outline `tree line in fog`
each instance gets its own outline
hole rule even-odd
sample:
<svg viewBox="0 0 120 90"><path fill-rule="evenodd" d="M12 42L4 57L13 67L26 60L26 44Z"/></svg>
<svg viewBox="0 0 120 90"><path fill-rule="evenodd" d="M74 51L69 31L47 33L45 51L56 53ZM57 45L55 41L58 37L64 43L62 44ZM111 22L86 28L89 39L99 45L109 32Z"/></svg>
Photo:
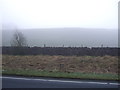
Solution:
<svg viewBox="0 0 120 90"><path fill-rule="evenodd" d="M105 55L118 56L118 52L119 48L115 47L103 47L103 45L100 46L102 47L94 47L90 48L86 47L64 47L64 44L63 47L46 47L45 43L44 46L45 47L29 47L27 43L27 41L25 37L21 32L17 31L15 31L15 32L11 41L10 40L11 46L7 47L3 46L2 49L2 54L15 55L63 55L67 56L71 55L70 56L74 55L79 56L87 55L92 56L103 56Z"/></svg>
<svg viewBox="0 0 120 90"><path fill-rule="evenodd" d="M59 55L70 56L74 55L79 56L87 55L92 56L103 56L105 55L118 56L118 52L119 48L105 47L94 47L90 48L86 47L2 47L2 54L15 55Z"/></svg>

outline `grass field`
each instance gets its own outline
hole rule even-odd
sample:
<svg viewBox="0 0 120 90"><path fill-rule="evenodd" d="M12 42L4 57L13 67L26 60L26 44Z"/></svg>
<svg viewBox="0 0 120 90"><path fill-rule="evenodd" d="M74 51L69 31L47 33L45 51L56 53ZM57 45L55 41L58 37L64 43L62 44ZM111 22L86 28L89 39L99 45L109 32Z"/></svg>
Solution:
<svg viewBox="0 0 120 90"><path fill-rule="evenodd" d="M81 78L98 79L105 79L114 80L118 80L118 57L114 56L51 56L45 55L27 56L19 56L7 55L3 55L2 58L2 67L5 71L4 70L3 74L17 74L26 75L41 76L49 76L56 77Z"/></svg>
<svg viewBox="0 0 120 90"><path fill-rule="evenodd" d="M89 79L104 80L118 80L118 75L116 74L103 74L89 73L85 73L75 72L71 73L59 72L55 71L53 72L45 71L31 70L24 70L20 69L22 70L18 69L20 70L13 69L10 69L3 71L3 74L10 75L17 75L28 76L32 77L30 76L35 76L50 77L65 78L70 78L75 79L73 78L78 79Z"/></svg>

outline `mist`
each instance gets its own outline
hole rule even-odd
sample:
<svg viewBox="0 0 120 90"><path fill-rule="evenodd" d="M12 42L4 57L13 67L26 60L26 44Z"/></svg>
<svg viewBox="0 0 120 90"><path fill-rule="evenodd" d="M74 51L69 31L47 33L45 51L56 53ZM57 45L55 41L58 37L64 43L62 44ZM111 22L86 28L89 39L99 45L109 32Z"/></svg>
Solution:
<svg viewBox="0 0 120 90"><path fill-rule="evenodd" d="M44 45L44 44L48 47L62 47L64 45L66 47L82 47L80 46L87 47L101 47L102 44L105 47L118 47L118 33L117 29L105 29L89 28L71 28L67 27L69 28L48 28L32 29L19 29L18 31L22 32L24 36L25 36L27 40L28 46L36 46L43 47ZM7 30L2 30L2 46L10 46L10 41L12 40L13 36L13 35L15 31L14 29L10 30L6 29Z"/></svg>

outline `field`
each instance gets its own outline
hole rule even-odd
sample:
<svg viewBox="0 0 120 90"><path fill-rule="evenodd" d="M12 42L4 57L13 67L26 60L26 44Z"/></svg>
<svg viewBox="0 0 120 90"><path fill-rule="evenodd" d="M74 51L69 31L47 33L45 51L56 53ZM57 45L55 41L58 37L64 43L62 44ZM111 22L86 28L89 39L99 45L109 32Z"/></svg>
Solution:
<svg viewBox="0 0 120 90"><path fill-rule="evenodd" d="M23 56L19 56L7 55L3 55L2 58L2 69L5 70L14 70L18 71L22 70L21 73L23 70L30 71L38 71L43 72L45 71L50 73L51 72L56 73L54 72L61 73L85 73L83 74L89 73L93 75L94 74L99 74L114 75L118 75L118 60L119 60L117 56L55 56L41 55L31 56L33 55Z"/></svg>

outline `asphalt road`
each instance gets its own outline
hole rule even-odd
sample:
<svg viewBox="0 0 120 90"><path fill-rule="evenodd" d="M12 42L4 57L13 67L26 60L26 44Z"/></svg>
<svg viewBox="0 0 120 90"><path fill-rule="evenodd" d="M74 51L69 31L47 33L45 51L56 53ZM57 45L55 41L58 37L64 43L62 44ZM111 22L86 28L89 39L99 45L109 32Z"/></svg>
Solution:
<svg viewBox="0 0 120 90"><path fill-rule="evenodd" d="M64 79L48 78L44 78L40 77L42 78L38 77L40 78L33 77L35 78L31 77L22 77L5 76L1 77L0 78L2 78L2 88L118 88L120 85L120 83L116 82L118 81L102 81L86 80L70 79Z"/></svg>

